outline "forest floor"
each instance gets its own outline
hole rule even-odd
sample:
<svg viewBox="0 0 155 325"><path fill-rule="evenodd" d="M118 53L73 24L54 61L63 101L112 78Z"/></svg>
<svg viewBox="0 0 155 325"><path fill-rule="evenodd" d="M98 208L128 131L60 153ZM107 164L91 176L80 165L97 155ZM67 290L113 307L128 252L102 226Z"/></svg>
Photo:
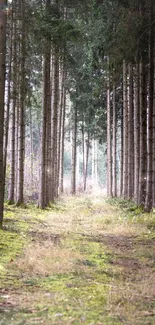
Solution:
<svg viewBox="0 0 155 325"><path fill-rule="evenodd" d="M108 201L100 197L84 196L77 197L64 197L49 209L44 212L32 206L24 209L9 206L5 206L5 215L4 230L0 232L0 325L33 325L37 324L52 325L88 324L93 325L116 325L123 324L136 325L155 324L155 213L147 214L130 202L118 200L112 200Z"/></svg>

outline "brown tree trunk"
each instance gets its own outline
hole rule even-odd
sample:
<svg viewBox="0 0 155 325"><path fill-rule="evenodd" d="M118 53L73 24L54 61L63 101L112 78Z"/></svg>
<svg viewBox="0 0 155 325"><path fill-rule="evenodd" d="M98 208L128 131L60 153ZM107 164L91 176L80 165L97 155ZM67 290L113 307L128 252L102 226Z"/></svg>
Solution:
<svg viewBox="0 0 155 325"><path fill-rule="evenodd" d="M116 107L116 85L114 80L113 85L113 163L112 167L113 171L113 187L112 194L113 192L113 197L116 197L117 195L117 176L116 159L116 136L117 124Z"/></svg>
<svg viewBox="0 0 155 325"><path fill-rule="evenodd" d="M20 205L24 203L24 170L25 150L25 99L26 95L25 78L25 67L26 49L25 18L25 7L24 0L22 0L21 7L21 20L22 18L21 25L21 64L20 69L21 69L20 90L20 101L19 122L19 151L18 160L19 158L18 167L18 180L17 199L17 205Z"/></svg>
<svg viewBox="0 0 155 325"><path fill-rule="evenodd" d="M133 66L131 62L128 67L129 72L129 76L128 95L129 100L128 117L128 198L132 199L134 195L134 136L133 129L134 125L133 120L134 111L133 104Z"/></svg>
<svg viewBox="0 0 155 325"><path fill-rule="evenodd" d="M137 62L136 65L134 69L134 200L137 204L138 203L139 191L139 67Z"/></svg>
<svg viewBox="0 0 155 325"><path fill-rule="evenodd" d="M153 192L153 208L155 208L155 47L154 49L154 98L153 102L154 100L153 105L153 141L152 145L153 143L153 149L152 147L153 153L153 178L152 176L153 180L153 190L152 188ZM146 162L146 159L145 160ZM145 171L146 173L146 170Z"/></svg>
<svg viewBox="0 0 155 325"><path fill-rule="evenodd" d="M50 168L49 172L51 172L51 168L48 166L49 160L51 153L49 148L50 148L49 140L48 138L51 127L51 112L50 93L51 89L50 88L50 74L51 52L51 46L49 41L45 40L45 50L43 58L43 108L42 125L41 146L41 162L40 179L41 177L40 185L39 202L38 204L41 209L44 209L47 205L50 199L50 195L48 186L49 186L48 182L49 180L48 171L48 167ZM50 0L46 0L46 9L47 15L49 11L50 1ZM50 120L49 122L48 118L49 116Z"/></svg>
<svg viewBox="0 0 155 325"><path fill-rule="evenodd" d="M84 116L82 116L82 131L81 129L82 133L82 153L83 163L82 161L83 165L83 169L82 167L83 173L83 189L85 186L84 187L85 179L85 167L86 169L85 162L85 131L84 120Z"/></svg>
<svg viewBox="0 0 155 325"><path fill-rule="evenodd" d="M48 206L50 202L51 190L51 112L51 76L50 72L51 64L51 51L50 44L48 44L47 54L46 59L47 59L46 82L46 108L47 112L46 129L46 151L45 156L46 154L45 162L46 166L45 167L45 205Z"/></svg>
<svg viewBox="0 0 155 325"><path fill-rule="evenodd" d="M147 96L146 92L147 88L146 83L146 68L143 61L141 61L140 64L140 148L139 167L139 196L138 203L144 205L145 201L146 187L146 168L147 148Z"/></svg>
<svg viewBox="0 0 155 325"><path fill-rule="evenodd" d="M16 112L16 108L17 86L17 46L16 39L17 35L16 12L16 1L13 1L13 31L14 29L13 38L13 70L12 75L13 83L12 98L13 96L12 111L12 116L11 135L11 164L10 179L9 194L8 199L10 204L14 204L15 200L15 134Z"/></svg>
<svg viewBox="0 0 155 325"><path fill-rule="evenodd" d="M4 180L5 182L6 170L7 156L8 138L9 130L10 112L11 92L11 86L12 68L12 54L13 36L13 11L12 9L11 20L8 27L10 28L9 41L9 62L8 67L7 84L7 107L5 121L5 127L4 144ZM12 7L14 4L15 3L12 3Z"/></svg>
<svg viewBox="0 0 155 325"><path fill-rule="evenodd" d="M61 144L60 161L60 190L62 194L64 190L63 178L64 180L64 149L65 133L65 124L66 108L66 90L64 87L64 92L63 105L62 118L62 122L61 139Z"/></svg>
<svg viewBox="0 0 155 325"><path fill-rule="evenodd" d="M61 72L60 70L61 75L60 86L60 106L58 120L58 182L59 180L58 188L60 188L60 183L61 161L62 139L62 131L63 115L63 111L64 93L64 79L65 77L64 66L62 63Z"/></svg>
<svg viewBox="0 0 155 325"><path fill-rule="evenodd" d="M75 106L73 114L73 119L72 124L73 122L72 133L72 170L71 185L71 189L72 195L75 195L76 193L76 166L77 160L76 162L77 154L77 110Z"/></svg>
<svg viewBox="0 0 155 325"><path fill-rule="evenodd" d="M87 186L87 182L88 168L89 155L90 143L90 131L88 130L87 134L87 138L86 153L86 157L85 168L84 183L84 191L86 191Z"/></svg>
<svg viewBox="0 0 155 325"><path fill-rule="evenodd" d="M4 106L5 86L5 67L6 47L6 13L4 10L0 10L0 60L0 127L0 177L0 228L2 228L3 216L4 193L4 179L3 158L3 136L4 134L3 130L4 124ZM0 0L0 7L5 7L6 5L6 1Z"/></svg>
<svg viewBox="0 0 155 325"><path fill-rule="evenodd" d="M58 139L57 135L58 123L58 115L59 95L59 65L58 50L55 49L54 58L54 63L53 61L54 67L54 77L53 84L54 82L53 95L53 112L52 125L53 129L52 136L52 202L58 195Z"/></svg>
<svg viewBox="0 0 155 325"><path fill-rule="evenodd" d="M49 73L49 69L50 59L48 51L46 50L44 55L43 62L43 107L42 126L42 138L41 143L42 141L41 148L41 173L40 192L39 203L39 207L43 209L46 207L47 195L46 181L47 181L46 175L47 171L46 169L47 165L47 127L48 119L47 121L48 115L48 107L47 103L48 95L48 91Z"/></svg>
<svg viewBox="0 0 155 325"><path fill-rule="evenodd" d="M152 190L153 186L153 175L152 170L154 166L153 165L153 147L152 143L153 137L153 106L154 86L154 0L150 0L149 5L150 3L150 29L149 50L149 79L148 92L149 90L148 97L148 122L147 131L148 129L147 138L147 166L146 187L146 195L145 206L145 210L149 212L151 210L153 202Z"/></svg>
<svg viewBox="0 0 155 325"><path fill-rule="evenodd" d="M120 196L124 195L123 194L123 166L124 168L123 164L124 150L124 143L123 134L124 124L123 119L124 121L123 116L123 105L121 108L121 116L120 121L121 119L120 123L121 123L120 127L121 141L120 157L120 178L119 176L120 180Z"/></svg>
<svg viewBox="0 0 155 325"><path fill-rule="evenodd" d="M124 142L123 155L123 197L126 198L127 198L128 194L128 111L127 92L127 66L125 61L123 61L123 125L123 136Z"/></svg>
<svg viewBox="0 0 155 325"><path fill-rule="evenodd" d="M110 78L109 73L108 71L107 89L107 194L108 196L112 196L112 155L111 138L111 113L110 96Z"/></svg>

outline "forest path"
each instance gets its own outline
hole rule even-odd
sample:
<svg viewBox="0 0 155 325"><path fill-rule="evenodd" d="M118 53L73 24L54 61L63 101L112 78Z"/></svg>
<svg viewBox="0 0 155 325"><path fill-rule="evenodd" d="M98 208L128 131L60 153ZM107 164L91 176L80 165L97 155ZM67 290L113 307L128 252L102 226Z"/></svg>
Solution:
<svg viewBox="0 0 155 325"><path fill-rule="evenodd" d="M155 233L155 217L153 213L149 215L144 213L132 203L117 200L107 201L100 197L81 196L77 197L64 197L49 209L44 212L32 207L21 209L6 207L5 226L5 231L0 233L1 238L0 291L0 325L26 325L30 324L59 325L79 324L100 325L136 325L155 324L155 257L154 253Z"/></svg>

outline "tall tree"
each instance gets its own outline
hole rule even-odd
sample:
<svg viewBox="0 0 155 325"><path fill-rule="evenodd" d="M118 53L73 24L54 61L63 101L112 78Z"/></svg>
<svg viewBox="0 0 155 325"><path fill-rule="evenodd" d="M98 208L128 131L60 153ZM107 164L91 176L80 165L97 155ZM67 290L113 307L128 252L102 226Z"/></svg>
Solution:
<svg viewBox="0 0 155 325"><path fill-rule="evenodd" d="M149 27L149 66L148 97L149 97L148 102L148 112L147 141L147 165L146 186L146 190L145 209L146 211L150 211L152 207L153 201L152 188L153 190L153 172L152 174L153 168L153 147L152 143L153 137L153 114L154 92L154 16L155 18L154 11L154 2L155 1L151 0L149 2L149 12L150 16Z"/></svg>
<svg viewBox="0 0 155 325"><path fill-rule="evenodd" d="M2 0L0 0L0 126L1 124L0 131L0 228L2 228L3 216L4 193L4 179L3 158L3 141L4 129L3 131L4 125L4 105L5 85L5 68L6 48L6 20L7 22L6 6L7 2Z"/></svg>
<svg viewBox="0 0 155 325"><path fill-rule="evenodd" d="M18 175L17 194L17 204L20 205L24 203L24 170L25 150L25 113L26 93L26 79L25 81L26 74L25 70L26 52L26 37L25 16L25 4L24 0L22 0L20 5L21 15L21 54L20 52L21 58L21 63L20 70L21 68L20 87L20 100L19 121L19 149L18 147L19 152L18 159L19 159L18 164Z"/></svg>

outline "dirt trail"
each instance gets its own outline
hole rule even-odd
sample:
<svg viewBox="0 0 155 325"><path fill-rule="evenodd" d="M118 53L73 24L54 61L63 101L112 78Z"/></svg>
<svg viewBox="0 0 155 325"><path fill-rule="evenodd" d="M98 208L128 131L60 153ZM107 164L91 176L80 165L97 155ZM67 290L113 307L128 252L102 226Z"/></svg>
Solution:
<svg viewBox="0 0 155 325"><path fill-rule="evenodd" d="M73 198L69 197L60 201L45 213L31 208L23 210L10 209L6 214L5 231L1 233L2 243L0 252L2 256L2 262L0 266L0 325L20 325L24 324L65 325L73 324L106 325L136 325L155 324L155 256L154 252L155 234L155 216L143 214L129 203L125 206L118 204L111 205L101 198L83 197ZM12 250L8 250L11 245Z"/></svg>

